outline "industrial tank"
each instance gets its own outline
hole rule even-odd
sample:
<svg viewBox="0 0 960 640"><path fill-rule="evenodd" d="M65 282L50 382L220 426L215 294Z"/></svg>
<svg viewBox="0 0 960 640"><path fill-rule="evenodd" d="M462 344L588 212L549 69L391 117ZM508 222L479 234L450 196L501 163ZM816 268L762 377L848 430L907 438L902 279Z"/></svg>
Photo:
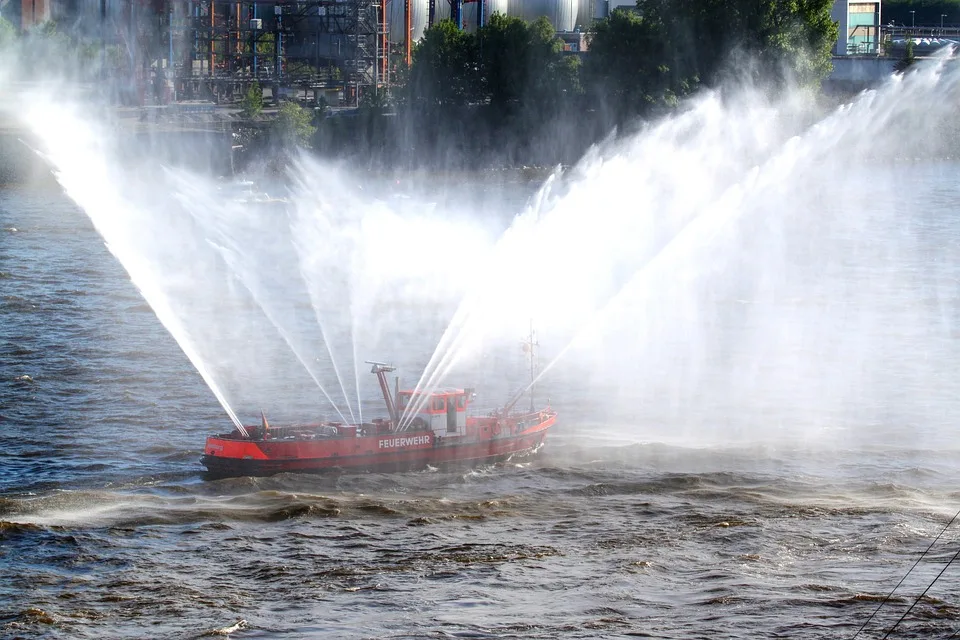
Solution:
<svg viewBox="0 0 960 640"><path fill-rule="evenodd" d="M575 22L575 26L585 31L593 24L594 14L594 5L593 0L578 0L577 15Z"/></svg>
<svg viewBox="0 0 960 640"><path fill-rule="evenodd" d="M405 10L405 0L387 0L387 16L390 41L398 44L404 42ZM411 4L412 41L416 42L421 38L427 25L429 5L429 0L410 0ZM439 13L441 1L436 2L436 7Z"/></svg>
<svg viewBox="0 0 960 640"><path fill-rule="evenodd" d="M490 17L495 13L500 13L505 15L509 15L509 0L484 0L484 9L485 23L489 23ZM464 29L474 31L476 26L477 7L476 3L472 2L462 4Z"/></svg>
<svg viewBox="0 0 960 640"><path fill-rule="evenodd" d="M448 0L435 0L435 9L434 24L435 24L443 20L450 20L452 15L451 4Z"/></svg>
<svg viewBox="0 0 960 640"><path fill-rule="evenodd" d="M557 31L573 31L577 18L579 0L511 0L510 5L511 15L515 15L527 21L533 21L542 16L546 16L554 26Z"/></svg>

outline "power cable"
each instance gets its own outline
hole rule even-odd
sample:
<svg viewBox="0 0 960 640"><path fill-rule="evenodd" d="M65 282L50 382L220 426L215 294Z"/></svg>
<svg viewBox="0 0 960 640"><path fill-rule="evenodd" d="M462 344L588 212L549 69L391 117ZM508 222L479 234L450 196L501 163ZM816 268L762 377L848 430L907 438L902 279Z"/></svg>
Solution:
<svg viewBox="0 0 960 640"><path fill-rule="evenodd" d="M911 567L892 590L887 595L850 640L855 640L880 610L890 599L894 593L902 584L910 574L938 541L941 537L960 515L959 510L940 532L927 548L928 549L924 550Z"/></svg>
<svg viewBox="0 0 960 640"><path fill-rule="evenodd" d="M960 555L960 549L959 549L947 563L930 584L926 588L915 600L908 609L883 637L884 640L888 637L905 618L916 605L942 575L946 570Z"/></svg>

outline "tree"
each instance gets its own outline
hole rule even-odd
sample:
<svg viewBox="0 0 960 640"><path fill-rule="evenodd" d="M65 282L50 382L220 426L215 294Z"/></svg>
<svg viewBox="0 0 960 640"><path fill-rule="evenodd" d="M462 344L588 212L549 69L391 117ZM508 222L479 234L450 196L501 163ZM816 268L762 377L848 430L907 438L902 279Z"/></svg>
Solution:
<svg viewBox="0 0 960 640"><path fill-rule="evenodd" d="M686 78L698 77L708 84L717 84L730 68L731 61L746 55L751 62L749 69L757 79L779 85L785 82L795 82L803 86L817 86L832 68L831 49L838 37L838 27L831 17L832 0L638 0L638 9L657 29L665 47L665 63L676 77Z"/></svg>
<svg viewBox="0 0 960 640"><path fill-rule="evenodd" d="M696 76L675 73L666 63L668 56L660 25L629 10L617 8L607 17L597 22L590 33L590 54L584 67L584 83L589 93L599 100L604 100L617 120L632 117L659 105L672 105L676 96L688 93L699 82Z"/></svg>
<svg viewBox="0 0 960 640"><path fill-rule="evenodd" d="M914 43L912 37L907 39L904 56L895 63L894 70L901 73L906 71L916 63L914 51Z"/></svg>
<svg viewBox="0 0 960 640"><path fill-rule="evenodd" d="M510 17L497 13L491 16L487 24L477 32L480 75L483 81L482 90L492 105L502 109L510 102L519 101L527 88L527 81L531 72L530 37L527 23L518 17Z"/></svg>
<svg viewBox="0 0 960 640"><path fill-rule="evenodd" d="M17 42L17 33L16 29L6 18L0 17L0 49L6 49L11 47Z"/></svg>
<svg viewBox="0 0 960 640"><path fill-rule="evenodd" d="M273 124L273 129L282 144L309 147L311 138L317 129L312 125L313 115L310 110L304 109L294 102L284 102L279 109L276 119Z"/></svg>
<svg viewBox="0 0 960 640"><path fill-rule="evenodd" d="M272 56L275 52L275 36L273 32L260 30L262 31L252 31L252 36L255 43L255 51L258 56ZM248 39L243 45L243 53L251 53L251 45Z"/></svg>
<svg viewBox="0 0 960 640"><path fill-rule="evenodd" d="M286 77L290 78L315 76L317 74L317 70L311 63L300 61L290 61L286 63L285 73Z"/></svg>
<svg viewBox="0 0 960 640"><path fill-rule="evenodd" d="M0 18L0 49L9 49L15 45L19 57L18 70L26 76L44 73L64 74L74 78L93 79L99 76L103 64L115 68L129 63L123 56L114 55L116 46L106 48L102 61L100 46L79 38L75 32L63 32L55 21L47 21L32 26L21 34L5 19Z"/></svg>
<svg viewBox="0 0 960 640"><path fill-rule="evenodd" d="M552 107L566 94L578 92L579 62L577 58L564 55L562 45L549 21L541 18L529 24L519 18L494 13L486 25L473 34L459 30L453 22L446 20L427 30L415 49L407 83L407 97L411 104L442 106L463 106L473 103L488 103L501 112L529 106L541 109Z"/></svg>
<svg viewBox="0 0 960 640"><path fill-rule="evenodd" d="M579 59L563 55L563 46L547 17L542 17L529 24L519 18L496 13L478 33L479 70L484 94L491 104L503 111L509 105L542 111L557 106L564 95L579 92L578 76Z"/></svg>
<svg viewBox="0 0 960 640"><path fill-rule="evenodd" d="M361 95L359 105L361 109L379 114L385 113L390 106L389 95L386 89L380 88L374 88L364 91Z"/></svg>
<svg viewBox="0 0 960 640"><path fill-rule="evenodd" d="M241 102L241 114L244 118L249 119L255 118L262 112L263 106L263 95L262 90L258 82L253 82L248 88L246 93Z"/></svg>
<svg viewBox="0 0 960 640"><path fill-rule="evenodd" d="M531 57L532 82L530 86L537 97L555 103L565 95L580 93L580 57L565 54L563 42L557 37L555 29L546 17L542 16L529 25Z"/></svg>
<svg viewBox="0 0 960 640"><path fill-rule="evenodd" d="M426 30L413 52L413 60L406 87L408 101L411 105L436 106L463 106L475 98L479 81L476 59L476 40L473 35L459 30L451 20L443 20Z"/></svg>

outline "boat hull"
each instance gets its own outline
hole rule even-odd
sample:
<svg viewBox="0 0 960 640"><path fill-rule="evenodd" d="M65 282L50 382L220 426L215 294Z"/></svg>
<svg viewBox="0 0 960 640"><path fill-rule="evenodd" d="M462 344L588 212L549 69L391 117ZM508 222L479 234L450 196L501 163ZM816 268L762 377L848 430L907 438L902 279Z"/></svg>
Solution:
<svg viewBox="0 0 960 640"><path fill-rule="evenodd" d="M547 433L555 420L555 414L543 412L532 421L479 420L468 435L448 437L429 431L394 433L387 432L368 436L353 436L322 439L299 437L253 439L227 436L209 437L201 461L206 468L208 479L242 476L267 476L279 473L317 473L329 471L396 472L438 467L485 464L536 453L544 443Z"/></svg>

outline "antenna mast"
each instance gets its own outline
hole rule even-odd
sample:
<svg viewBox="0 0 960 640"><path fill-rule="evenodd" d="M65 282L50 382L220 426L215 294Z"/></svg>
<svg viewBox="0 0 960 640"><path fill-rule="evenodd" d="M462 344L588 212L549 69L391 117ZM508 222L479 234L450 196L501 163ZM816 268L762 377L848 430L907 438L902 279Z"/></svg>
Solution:
<svg viewBox="0 0 960 640"><path fill-rule="evenodd" d="M534 396L535 388L534 384L537 366L535 348L539 346L533 327L533 321L531 318L530 323L529 336L523 343L524 348L527 352L529 357L530 387L530 411L532 414L535 410Z"/></svg>
<svg viewBox="0 0 960 640"><path fill-rule="evenodd" d="M537 368L536 352L535 349L539 346L533 327L533 323L531 318L529 336L522 341L521 345L524 351L528 354L529 360L530 383L512 396L502 409L505 416L517 404L524 394L529 388L530 394L530 412L535 413L534 392Z"/></svg>

